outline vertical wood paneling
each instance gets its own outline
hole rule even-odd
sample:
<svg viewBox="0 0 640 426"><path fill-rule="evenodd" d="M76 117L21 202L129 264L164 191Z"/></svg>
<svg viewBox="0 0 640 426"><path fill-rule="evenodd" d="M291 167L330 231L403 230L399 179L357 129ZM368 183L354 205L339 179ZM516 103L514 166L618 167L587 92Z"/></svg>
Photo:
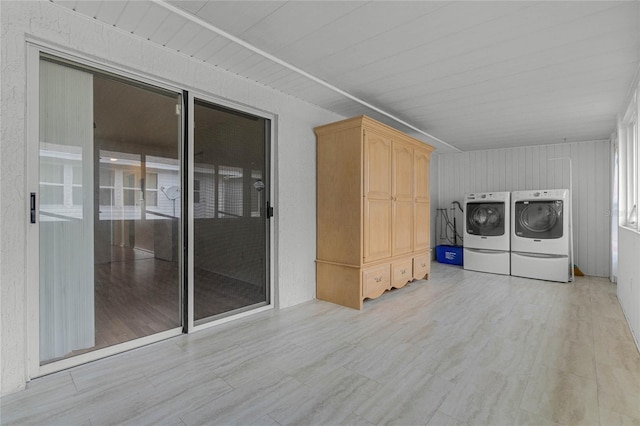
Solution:
<svg viewBox="0 0 640 426"><path fill-rule="evenodd" d="M597 220L610 224L611 219L610 215L611 203L611 184L610 180L611 172L611 151L608 143L597 144L594 165L594 170L597 171L596 186L596 194L603 194L607 194L606 198L602 195L602 199L595 199L594 202L597 203ZM596 261L596 270L609 270L610 266L611 226L596 226L596 233L597 238L595 243L598 248L604 247L608 248L599 252ZM596 160L603 158L609 159L606 163Z"/></svg>
<svg viewBox="0 0 640 426"><path fill-rule="evenodd" d="M498 191L506 191L505 164L506 150L495 150L495 162L496 166L494 176L497 185Z"/></svg>
<svg viewBox="0 0 640 426"><path fill-rule="evenodd" d="M462 202L464 194L472 192L505 191L570 188L569 161L561 158L570 158L573 170L572 217L574 236L575 263L588 275L609 276L610 233L608 212L610 195L609 146L607 141L535 146L439 155L438 180L439 208L448 208L453 200Z"/></svg>
<svg viewBox="0 0 640 426"><path fill-rule="evenodd" d="M505 170L504 174L505 184L505 191L510 191L513 186L513 169L514 171L513 162L513 150L505 150Z"/></svg>
<svg viewBox="0 0 640 426"><path fill-rule="evenodd" d="M518 178L518 188L527 186L526 177L526 161L525 148L518 148L516 152L518 156L518 168L517 172Z"/></svg>

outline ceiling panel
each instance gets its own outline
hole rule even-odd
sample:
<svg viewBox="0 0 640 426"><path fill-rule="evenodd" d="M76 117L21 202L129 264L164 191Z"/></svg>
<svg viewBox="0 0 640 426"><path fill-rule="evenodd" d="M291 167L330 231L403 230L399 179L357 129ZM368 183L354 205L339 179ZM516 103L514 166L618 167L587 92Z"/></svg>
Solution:
<svg viewBox="0 0 640 426"><path fill-rule="evenodd" d="M187 21L183 17L173 14L169 14L161 23L155 30L149 38L154 42L164 46L169 40L179 32L182 27L186 25Z"/></svg>
<svg viewBox="0 0 640 426"><path fill-rule="evenodd" d="M103 2L100 8L95 17L97 19L104 22L114 25L122 13L126 6L126 1L119 1L115 0L117 1Z"/></svg>
<svg viewBox="0 0 640 426"><path fill-rule="evenodd" d="M274 1L209 1L197 11L196 16L210 23L216 27L233 35L238 37L244 32L273 13L287 3L286 2ZM182 2L175 2L175 5L182 8Z"/></svg>
<svg viewBox="0 0 640 426"><path fill-rule="evenodd" d="M199 34L202 29L202 27L192 22L186 21L184 25L171 37L165 42L165 46L171 49L182 51L185 46L189 46L193 42L195 37Z"/></svg>
<svg viewBox="0 0 640 426"><path fill-rule="evenodd" d="M128 2L114 25L118 27L130 32L134 32L140 22L150 9L151 4L147 2Z"/></svg>
<svg viewBox="0 0 640 426"><path fill-rule="evenodd" d="M422 72L423 78L432 81L440 75L460 74L462 72L473 73L477 79L485 78L477 72L488 66L500 69L502 73L509 72L507 61L514 58L528 58L533 55L550 50L557 53L555 58L545 57L545 61L561 59L566 52L571 52L575 43L587 39L592 42L606 32L611 32L605 21L595 24L588 20L586 24L594 27L587 32L581 31L577 23L553 30L549 29L517 38L504 38L500 42L488 43L480 42L476 44L475 40L484 40L480 34L474 34L469 37L457 34L440 41L434 45L422 46L418 49L389 59L390 64L408 64L402 67L400 74ZM339 85L369 85L381 82L381 87L386 87L384 78L415 82L420 82L419 78L402 78L396 73L390 73L387 67L377 67L362 78L358 71L341 73ZM439 71L439 75L431 73L431 68ZM494 73L494 69L486 69L486 73ZM557 48L565 45L564 51ZM622 17L617 16L618 24ZM617 34L617 40L622 34ZM457 44L452 46L452 40ZM625 30L630 31L628 25Z"/></svg>
<svg viewBox="0 0 640 426"><path fill-rule="evenodd" d="M225 38L221 36L216 35L214 36L210 36L209 43L205 45L198 51L194 53L194 57L198 58L211 63L212 64L217 65L218 61L217 62L216 54L226 46L232 43L232 42Z"/></svg>
<svg viewBox="0 0 640 426"><path fill-rule="evenodd" d="M377 40L390 40L395 32L414 25L420 17L433 13L445 6L437 2L401 2L401 6L393 2L375 2L370 2L315 32L276 52L278 56L304 69L313 69L320 78L343 73L348 69L358 69L377 55L383 54ZM371 49L375 52L370 55L366 49Z"/></svg>
<svg viewBox="0 0 640 426"><path fill-rule="evenodd" d="M614 1L513 1L360 1L338 2L314 1L57 1L53 2L175 50L345 116L365 114L433 142L440 151L467 150L606 138L614 130L616 114L620 111L638 70L640 55L640 2ZM244 41L254 48L238 44L220 31ZM324 80L333 90L309 77ZM357 100L341 95L341 91L354 95ZM273 62L267 55L275 55L281 62Z"/></svg>
<svg viewBox="0 0 640 426"><path fill-rule="evenodd" d="M169 16L170 12L164 8L154 3L151 3L150 8L139 23L137 27L134 31L135 34L148 39L155 33L157 29L163 22Z"/></svg>
<svg viewBox="0 0 640 426"><path fill-rule="evenodd" d="M532 63L529 70L513 73L509 75L500 75L497 69L494 74L488 73L479 73L485 78L477 79L467 74L455 75L440 79L437 84L429 83L405 85L380 93L380 100L390 106L404 108L423 106L443 108L447 105L456 105L462 100L477 96L486 102L497 96L516 91L515 95L521 98L531 92L537 93L541 90L563 90L564 88L577 87L581 90L586 86L602 79L609 80L629 64L629 50L609 52L592 58L571 60L548 66L541 66L541 63Z"/></svg>
<svg viewBox="0 0 640 426"><path fill-rule="evenodd" d="M189 56L193 56L207 45L211 40L210 31L201 27L197 34L189 41L185 44L176 48L181 52Z"/></svg>
<svg viewBox="0 0 640 426"><path fill-rule="evenodd" d="M177 1L169 1L167 2L179 7L193 14L195 14L209 2L205 0L196 1L188 0L179 0Z"/></svg>
<svg viewBox="0 0 640 426"><path fill-rule="evenodd" d="M77 12L87 16L91 18L95 18L98 12L102 5L102 2L94 1L83 0L81 1L77 1L72 7L68 2L64 2L58 3L66 7L70 7Z"/></svg>
<svg viewBox="0 0 640 426"><path fill-rule="evenodd" d="M348 15L352 12L356 13L364 4L357 2L336 2L329 9L324 1L292 1L284 4L273 13L267 16L262 20L249 28L239 36L243 39L270 53L276 53L282 48L304 38L309 34L317 31L326 34L323 28L343 16ZM286 32L281 31L280 28L287 28Z"/></svg>

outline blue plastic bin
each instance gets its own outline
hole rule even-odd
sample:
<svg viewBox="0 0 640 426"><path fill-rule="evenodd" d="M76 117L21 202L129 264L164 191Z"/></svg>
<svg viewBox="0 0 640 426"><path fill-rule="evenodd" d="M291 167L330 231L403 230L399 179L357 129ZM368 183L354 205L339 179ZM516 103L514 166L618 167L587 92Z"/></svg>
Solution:
<svg viewBox="0 0 640 426"><path fill-rule="evenodd" d="M436 248L437 262L442 263L457 265L463 265L463 247L459 246L443 245L437 245Z"/></svg>

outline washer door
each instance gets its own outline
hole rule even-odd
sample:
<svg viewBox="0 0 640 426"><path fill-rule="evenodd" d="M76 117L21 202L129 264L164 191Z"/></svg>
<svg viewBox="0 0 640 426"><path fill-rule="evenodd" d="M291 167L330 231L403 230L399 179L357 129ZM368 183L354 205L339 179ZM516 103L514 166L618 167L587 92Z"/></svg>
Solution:
<svg viewBox="0 0 640 426"><path fill-rule="evenodd" d="M562 238L563 234L563 200L545 200L543 201L519 201L515 203L515 234L523 238L544 239L555 239Z"/></svg>
<svg viewBox="0 0 640 426"><path fill-rule="evenodd" d="M481 203L467 203L466 208L466 228L468 234L483 236L499 236L505 234L505 221L504 219L505 203L501 202L485 202Z"/></svg>

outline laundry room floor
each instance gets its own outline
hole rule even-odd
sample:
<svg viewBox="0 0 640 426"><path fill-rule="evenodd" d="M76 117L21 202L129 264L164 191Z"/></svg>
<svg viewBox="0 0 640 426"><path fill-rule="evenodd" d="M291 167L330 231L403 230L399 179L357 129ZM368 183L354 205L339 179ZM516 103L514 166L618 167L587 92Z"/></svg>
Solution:
<svg viewBox="0 0 640 426"><path fill-rule="evenodd" d="M431 280L416 282L365 303L362 312L316 300L283 310L265 312L190 335L185 335L31 381L26 390L1 398L1 424L169 424L176 425L209 424L321 425L332 424L478 425L549 425L562 424L611 425L640 423L640 357L617 300L616 287L605 278L579 277L573 285L467 271L455 266L433 263Z"/></svg>

